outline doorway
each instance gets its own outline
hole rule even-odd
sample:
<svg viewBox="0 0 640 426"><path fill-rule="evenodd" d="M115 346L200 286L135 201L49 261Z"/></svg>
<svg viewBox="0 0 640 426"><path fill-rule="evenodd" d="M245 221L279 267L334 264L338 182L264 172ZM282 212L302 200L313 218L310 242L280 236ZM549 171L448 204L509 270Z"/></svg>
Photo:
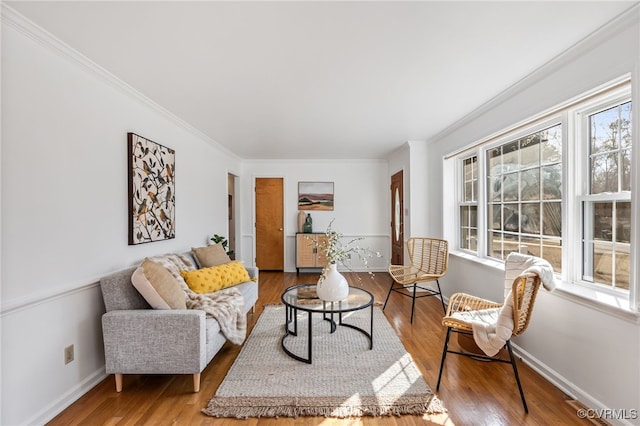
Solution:
<svg viewBox="0 0 640 426"><path fill-rule="evenodd" d="M236 204L235 188L236 176L229 173L228 176L228 245L228 251L231 253L230 258L234 261L236 258L236 219L236 211L235 202Z"/></svg>
<svg viewBox="0 0 640 426"><path fill-rule="evenodd" d="M283 178L256 178L255 183L255 197L256 221L255 225L256 245L256 266L262 270L267 270L284 271L284 228L283 211L284 201Z"/></svg>
<svg viewBox="0 0 640 426"><path fill-rule="evenodd" d="M404 223L403 219L404 215L403 188L403 172L402 170L391 176L391 232L392 236L391 253L391 264L398 265L404 265Z"/></svg>

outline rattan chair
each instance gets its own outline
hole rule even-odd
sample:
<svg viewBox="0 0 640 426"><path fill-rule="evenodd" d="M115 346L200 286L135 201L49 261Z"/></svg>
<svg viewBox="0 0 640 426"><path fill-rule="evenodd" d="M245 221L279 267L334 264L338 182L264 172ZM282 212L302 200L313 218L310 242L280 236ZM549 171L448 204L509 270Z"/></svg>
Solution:
<svg viewBox="0 0 640 426"><path fill-rule="evenodd" d="M411 323L413 322L415 303L416 298L432 296L439 296L445 314L446 310L438 280L446 274L449 254L447 241L441 239L412 237L407 240L407 247L411 263L410 265L390 265L388 269L392 282L383 307L385 309L391 293L395 292L412 298L411 317ZM433 281L437 284L437 290L417 284ZM415 292L417 289L423 290L419 293Z"/></svg>
<svg viewBox="0 0 640 426"><path fill-rule="evenodd" d="M444 366L447 353L462 355L481 360L491 360L511 364L520 394L525 413L529 413L519 377L515 359L512 350L509 337L502 349L506 348L509 356L509 360L496 356L492 357L480 354L456 351L449 348L451 332L472 335L473 333L471 322L473 317L483 313L488 313L492 310L498 311L504 304L486 300L462 293L456 293L450 297L446 316L442 319L442 324L447 327L447 331L436 389L439 390ZM511 336L519 336L525 331L529 324L536 296L541 283L539 276L533 273L518 275L513 282L510 295L513 299L513 318L514 326Z"/></svg>

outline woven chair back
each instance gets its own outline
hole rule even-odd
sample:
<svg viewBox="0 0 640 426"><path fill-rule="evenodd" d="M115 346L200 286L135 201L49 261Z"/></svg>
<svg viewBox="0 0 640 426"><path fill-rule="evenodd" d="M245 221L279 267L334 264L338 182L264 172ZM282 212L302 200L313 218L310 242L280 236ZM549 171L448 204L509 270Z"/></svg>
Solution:
<svg viewBox="0 0 640 426"><path fill-rule="evenodd" d="M446 274L448 263L448 242L442 239L418 237L410 237L407 242L407 247L412 266L416 268L424 273L442 276Z"/></svg>
<svg viewBox="0 0 640 426"><path fill-rule="evenodd" d="M515 278L512 287L514 326L513 335L520 335L525 331L529 324L535 301L541 282L540 277L536 274L531 273L521 275Z"/></svg>

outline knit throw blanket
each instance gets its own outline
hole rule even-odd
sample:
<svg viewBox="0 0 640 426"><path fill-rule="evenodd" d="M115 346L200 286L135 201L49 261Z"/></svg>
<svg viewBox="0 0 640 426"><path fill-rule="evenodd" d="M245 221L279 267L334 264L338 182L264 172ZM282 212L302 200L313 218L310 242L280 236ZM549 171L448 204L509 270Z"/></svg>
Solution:
<svg viewBox="0 0 640 426"><path fill-rule="evenodd" d="M504 305L498 309L488 309L476 312L471 322L474 340L480 349L489 356L495 356L511 337L514 328L513 311L513 298L511 294L513 281L521 274L534 273L538 275L544 288L549 291L555 289L555 282L553 268L547 261L541 258L517 253L510 253L507 258L505 264L505 271L504 294L505 298Z"/></svg>
<svg viewBox="0 0 640 426"><path fill-rule="evenodd" d="M243 296L238 289L232 287L206 294L199 294L192 291L180 274L180 270L196 270L195 266L186 256L179 254L168 254L148 258L166 268L180 284L187 297L186 304L187 308L205 311L206 315L215 319L219 324L221 330L226 339L235 344L239 345L244 342L246 335L246 315L243 314L244 304Z"/></svg>

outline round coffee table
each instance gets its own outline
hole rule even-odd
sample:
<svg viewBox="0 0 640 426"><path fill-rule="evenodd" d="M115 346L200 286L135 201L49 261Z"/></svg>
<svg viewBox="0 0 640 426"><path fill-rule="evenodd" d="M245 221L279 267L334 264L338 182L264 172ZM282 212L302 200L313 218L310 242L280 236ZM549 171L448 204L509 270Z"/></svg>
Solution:
<svg viewBox="0 0 640 426"><path fill-rule="evenodd" d="M349 294L347 298L336 302L327 302L318 298L316 292L317 284L302 284L287 288L281 297L286 309L285 332L281 341L282 347L286 354L295 359L307 363L312 364L312 318L314 313L321 313L324 320L329 321L331 326L331 333L335 332L338 326L348 327L363 333L369 339L369 349L373 349L373 295L366 290L356 287L349 287ZM298 311L306 312L308 325L307 358L295 354L288 349L285 344L288 336L298 336ZM369 332L355 325L343 322L343 313L362 310L370 308ZM336 314L339 321L333 320Z"/></svg>

